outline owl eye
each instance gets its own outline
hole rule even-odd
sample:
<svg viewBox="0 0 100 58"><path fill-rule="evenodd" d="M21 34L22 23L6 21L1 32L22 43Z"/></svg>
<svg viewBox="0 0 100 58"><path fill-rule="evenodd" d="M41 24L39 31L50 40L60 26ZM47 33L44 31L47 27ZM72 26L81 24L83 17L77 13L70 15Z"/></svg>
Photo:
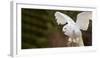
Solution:
<svg viewBox="0 0 100 58"><path fill-rule="evenodd" d="M65 30L67 29L65 28L64 28Z"/></svg>

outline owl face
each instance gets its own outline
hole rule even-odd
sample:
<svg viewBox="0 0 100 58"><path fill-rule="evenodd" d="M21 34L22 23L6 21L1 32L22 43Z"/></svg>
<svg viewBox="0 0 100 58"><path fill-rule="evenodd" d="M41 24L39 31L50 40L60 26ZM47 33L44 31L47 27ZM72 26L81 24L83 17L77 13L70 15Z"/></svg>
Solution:
<svg viewBox="0 0 100 58"><path fill-rule="evenodd" d="M66 35L70 37L76 36L76 37L80 36L81 32L79 28L76 27L78 26L72 25L67 24L65 25L64 25L62 30L64 33Z"/></svg>
<svg viewBox="0 0 100 58"><path fill-rule="evenodd" d="M72 27L67 24L65 25L64 26L62 30L64 33L66 35L70 37L72 37L73 33L72 31L74 30L71 28Z"/></svg>

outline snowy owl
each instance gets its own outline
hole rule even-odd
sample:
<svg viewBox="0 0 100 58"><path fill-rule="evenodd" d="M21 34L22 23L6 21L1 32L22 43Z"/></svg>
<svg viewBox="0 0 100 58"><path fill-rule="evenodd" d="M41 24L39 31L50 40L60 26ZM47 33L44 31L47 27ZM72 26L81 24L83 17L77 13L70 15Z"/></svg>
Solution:
<svg viewBox="0 0 100 58"><path fill-rule="evenodd" d="M66 36L67 35L69 37L68 41L70 42L68 44L72 42L79 44L76 46L84 46L83 39L82 38L82 34L81 30L85 30L85 32L88 28L89 22L89 20L92 20L92 12L88 11L83 11L85 12L82 12L77 15L77 19L75 23L72 18L71 18L67 15L60 12L56 12L55 15L56 20L59 26L60 25L64 25L62 29L62 30ZM66 24L67 23L69 24Z"/></svg>

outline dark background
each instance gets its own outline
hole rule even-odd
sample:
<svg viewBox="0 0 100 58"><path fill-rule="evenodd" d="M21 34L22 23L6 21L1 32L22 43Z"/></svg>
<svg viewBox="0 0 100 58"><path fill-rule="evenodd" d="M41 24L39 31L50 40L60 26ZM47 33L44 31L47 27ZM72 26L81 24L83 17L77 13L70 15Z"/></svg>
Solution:
<svg viewBox="0 0 100 58"><path fill-rule="evenodd" d="M44 48L59 47L67 47L67 38L64 38L68 36L65 36L62 32L62 27L60 24L58 27L56 20L55 22L55 17L54 15L56 11L59 11L63 13L68 15L69 16L75 21L76 21L77 14L81 13L83 11L78 11L62 10L53 10L33 9L22 8L21 11L22 18L21 19L21 26L22 26L21 28L22 32L21 36L22 40L21 38L22 43L21 46L22 44L21 48L24 49L39 48ZM82 35L85 47L86 46L91 46L92 44L92 21L90 21L88 30L87 31L83 31L82 29Z"/></svg>

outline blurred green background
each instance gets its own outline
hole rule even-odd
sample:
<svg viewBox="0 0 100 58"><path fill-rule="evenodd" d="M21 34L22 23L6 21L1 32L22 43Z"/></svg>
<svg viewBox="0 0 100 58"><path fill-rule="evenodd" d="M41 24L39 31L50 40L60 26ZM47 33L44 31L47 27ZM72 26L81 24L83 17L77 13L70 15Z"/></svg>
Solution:
<svg viewBox="0 0 100 58"><path fill-rule="evenodd" d="M66 14L71 17L74 21L76 21L76 17L78 13L83 12L81 11L74 11L58 10L54 10L40 9L36 9L22 8L21 11L22 12L21 15L22 15L21 22L22 22L21 25L22 27L21 28L22 32L21 30L22 33L21 36L22 34L21 39L22 37L21 42L22 40L21 48L24 49L39 48L44 48L59 47L67 47L66 44L67 41L65 37L66 37L62 32L62 28L61 24L60 26L58 26L56 20L55 22L55 17L54 15L56 11L59 11ZM90 23L90 26L88 31L81 31L85 34L82 35L84 35L83 37L85 38L84 42L86 46L92 45L92 39L91 41L92 34L91 36L92 32L92 23ZM86 33L87 35L87 36L85 35ZM89 39L89 40L87 39L88 37Z"/></svg>

